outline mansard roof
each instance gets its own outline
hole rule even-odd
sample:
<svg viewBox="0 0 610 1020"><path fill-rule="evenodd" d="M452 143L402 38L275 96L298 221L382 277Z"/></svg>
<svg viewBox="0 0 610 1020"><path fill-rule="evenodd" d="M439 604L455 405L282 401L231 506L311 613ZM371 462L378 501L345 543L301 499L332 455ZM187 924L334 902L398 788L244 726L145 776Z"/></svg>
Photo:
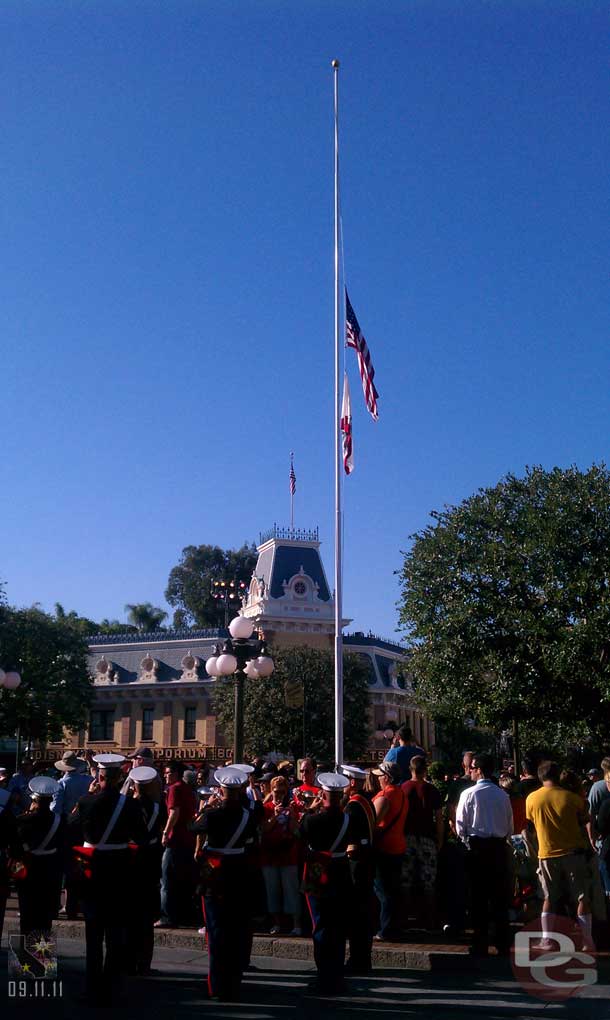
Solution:
<svg viewBox="0 0 610 1020"><path fill-rule="evenodd" d="M330 601L330 594L318 549L299 545L286 545L278 544L275 549L275 555L270 579L265 578L269 586L271 598L280 598L284 595L283 583L303 570L304 574L308 575L318 587L318 597L323 601Z"/></svg>

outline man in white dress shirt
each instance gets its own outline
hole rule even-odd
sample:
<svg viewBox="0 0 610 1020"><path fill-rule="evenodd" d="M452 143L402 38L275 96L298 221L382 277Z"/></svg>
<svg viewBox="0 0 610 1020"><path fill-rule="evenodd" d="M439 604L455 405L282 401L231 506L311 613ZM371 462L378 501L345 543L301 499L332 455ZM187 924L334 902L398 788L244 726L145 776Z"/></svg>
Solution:
<svg viewBox="0 0 610 1020"><path fill-rule="evenodd" d="M467 845L472 887L472 915L473 937L471 955L487 956L490 938L489 923L493 920L495 927L493 939L499 955L507 955L510 951L509 907L510 903L510 858L507 840L513 831L513 814L509 796L492 781L493 761L490 755L476 754L471 763L471 777L476 784L462 792L456 808L456 828L458 835Z"/></svg>

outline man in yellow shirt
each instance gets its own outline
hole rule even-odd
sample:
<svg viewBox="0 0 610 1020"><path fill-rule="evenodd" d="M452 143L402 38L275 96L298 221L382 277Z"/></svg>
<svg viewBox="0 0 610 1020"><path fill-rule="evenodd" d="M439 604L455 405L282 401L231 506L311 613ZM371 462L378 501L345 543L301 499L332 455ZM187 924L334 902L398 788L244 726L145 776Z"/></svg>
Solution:
<svg viewBox="0 0 610 1020"><path fill-rule="evenodd" d="M539 948L551 948L552 915L559 912L560 905L564 900L576 909L576 914L583 936L583 951L593 948L591 930L590 881L586 855L589 845L585 826L589 817L586 802L578 795L559 786L560 768L557 763L546 761L539 766L538 775L543 787L529 794L526 801L526 816L530 825L535 828L539 849L539 876L544 894L541 921L543 940Z"/></svg>

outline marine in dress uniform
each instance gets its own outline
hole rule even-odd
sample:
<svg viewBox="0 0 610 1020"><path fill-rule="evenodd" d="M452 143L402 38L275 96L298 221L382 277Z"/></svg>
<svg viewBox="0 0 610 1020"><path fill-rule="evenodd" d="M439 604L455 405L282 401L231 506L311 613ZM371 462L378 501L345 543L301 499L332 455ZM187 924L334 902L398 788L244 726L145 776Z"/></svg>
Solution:
<svg viewBox="0 0 610 1020"><path fill-rule="evenodd" d="M248 957L249 945L251 895L250 891L251 873L249 865L248 850L253 846L256 835L256 824L254 814L244 802L244 787L248 777L234 768L229 767L216 771L214 777L221 787L222 800L219 806L207 808L191 827L198 837L198 858L201 864L201 888L205 925L207 930L209 962L208 979L208 994L223 1001L239 1001L243 971Z"/></svg>
<svg viewBox="0 0 610 1020"><path fill-rule="evenodd" d="M11 796L7 790L0 788L0 943L2 939L4 917L9 888L8 860L20 858L22 851L18 837L16 821L9 807Z"/></svg>
<svg viewBox="0 0 610 1020"><path fill-rule="evenodd" d="M299 833L307 848L304 882L304 887L313 928L312 932L315 962L318 972L318 990L324 994L338 994L344 987L344 963L351 895L351 880L346 847L354 842L354 832L350 817L344 812L340 804L350 780L338 773L322 773L317 777L323 792L323 805L319 812L305 814L300 824Z"/></svg>
<svg viewBox="0 0 610 1020"><path fill-rule="evenodd" d="M132 870L132 909L130 913L128 929L128 956L131 971L140 975L150 974L154 946L154 924L160 913L160 888L162 853L161 836L167 820L167 810L160 792L159 778L156 769L150 766L135 766L130 773L133 797L142 809L147 830L147 841L137 849ZM152 795L155 790L158 797Z"/></svg>
<svg viewBox="0 0 610 1020"><path fill-rule="evenodd" d="M374 809L363 792L367 774L366 770L350 765L343 765L342 770L349 780L348 794L349 798L344 810L349 815L352 825L352 843L347 847L353 890L349 920L349 958L346 968L348 972L361 974L370 972L372 966L371 955L373 936L374 885L375 867L373 852L373 838L376 821Z"/></svg>
<svg viewBox="0 0 610 1020"><path fill-rule="evenodd" d="M63 846L65 823L62 816L51 810L51 803L59 788L59 783L51 778L40 776L29 781L29 793L32 797L29 811L17 817L17 832L24 851L23 858L27 872L25 877L17 882L20 917L20 931L22 935L31 936L49 933L59 908L63 863Z"/></svg>
<svg viewBox="0 0 610 1020"><path fill-rule="evenodd" d="M87 998L96 1005L109 1003L118 990L124 958L129 914L132 904L132 876L130 842L140 845L146 844L148 834L140 803L119 793L118 787L122 780L121 766L125 759L121 754L103 754L93 758L99 769L98 781L100 793L83 796L69 820L69 829L73 843L81 842L86 849L91 851L91 876L84 883L84 900L86 947L86 976Z"/></svg>

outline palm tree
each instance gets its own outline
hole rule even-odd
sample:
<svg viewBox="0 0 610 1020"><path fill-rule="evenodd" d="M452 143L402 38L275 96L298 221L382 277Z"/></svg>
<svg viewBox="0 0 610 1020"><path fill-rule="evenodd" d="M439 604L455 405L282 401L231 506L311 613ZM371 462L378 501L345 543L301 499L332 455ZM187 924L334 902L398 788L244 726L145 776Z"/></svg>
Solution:
<svg viewBox="0 0 610 1020"><path fill-rule="evenodd" d="M128 615L128 621L140 631L147 632L158 630L168 614L163 610L154 606L149 602L138 604L125 604L125 610Z"/></svg>

